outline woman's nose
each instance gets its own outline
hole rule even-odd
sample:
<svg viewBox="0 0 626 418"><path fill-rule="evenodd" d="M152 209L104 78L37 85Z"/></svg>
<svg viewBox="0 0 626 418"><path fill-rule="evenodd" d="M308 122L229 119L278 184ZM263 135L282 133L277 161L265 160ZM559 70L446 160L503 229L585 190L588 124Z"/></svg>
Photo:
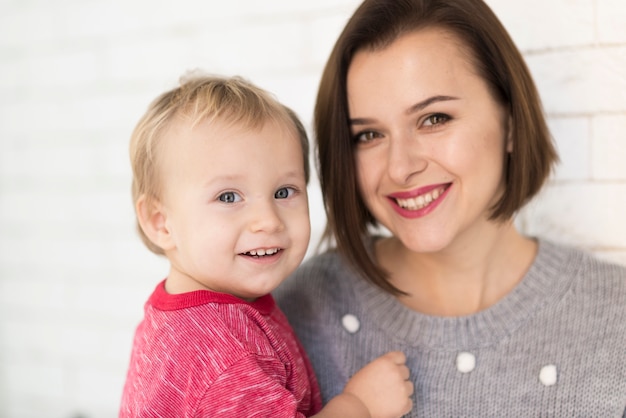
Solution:
<svg viewBox="0 0 626 418"><path fill-rule="evenodd" d="M413 176L424 171L428 165L428 161L425 154L423 146L417 138L409 134L405 134L396 136L390 140L388 151L388 173L390 178L396 183L401 185L408 183Z"/></svg>

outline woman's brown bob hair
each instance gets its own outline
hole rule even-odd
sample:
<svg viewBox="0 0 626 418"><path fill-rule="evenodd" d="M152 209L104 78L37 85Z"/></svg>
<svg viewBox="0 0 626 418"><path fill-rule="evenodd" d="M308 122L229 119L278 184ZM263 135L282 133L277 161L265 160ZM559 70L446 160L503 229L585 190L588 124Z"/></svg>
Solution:
<svg viewBox="0 0 626 418"><path fill-rule="evenodd" d="M354 143L350 132L346 82L348 69L355 52L366 49L373 50L382 49L404 34L428 27L438 27L456 35L465 45L478 72L489 85L494 95L510 114L510 126L514 149L505 163L505 193L492 209L490 220L507 221L542 188L558 158L545 119L537 90L522 56L504 27L489 7L481 0L365 0L354 13L336 42L323 73L318 93L314 116L314 121L321 188L328 220L325 236L327 242L334 240L338 250L364 277L384 290L394 294L404 293L388 282L385 271L373 260L366 247L366 239L370 226L377 227L377 222L368 210L358 192L354 156Z"/></svg>

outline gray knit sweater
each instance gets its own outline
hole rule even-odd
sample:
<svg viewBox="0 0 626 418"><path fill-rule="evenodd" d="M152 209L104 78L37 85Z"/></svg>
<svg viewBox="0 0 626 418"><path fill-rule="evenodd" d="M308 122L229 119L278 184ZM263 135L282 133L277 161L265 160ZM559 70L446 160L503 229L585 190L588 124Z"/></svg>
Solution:
<svg viewBox="0 0 626 418"><path fill-rule="evenodd" d="M496 305L474 315L450 318L428 316L410 310L395 299L359 277L332 251L306 261L297 272L274 293L306 348L317 374L325 402L341 391L348 378L367 362L389 350L401 350L406 353L415 387L414 408L409 417L626 417L626 268L600 261L581 251L540 240L536 260L521 283Z"/></svg>

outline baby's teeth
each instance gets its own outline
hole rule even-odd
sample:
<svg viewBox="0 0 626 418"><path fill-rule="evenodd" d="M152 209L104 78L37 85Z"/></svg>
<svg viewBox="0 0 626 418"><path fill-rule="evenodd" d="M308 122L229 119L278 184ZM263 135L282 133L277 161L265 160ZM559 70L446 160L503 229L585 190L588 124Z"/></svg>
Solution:
<svg viewBox="0 0 626 418"><path fill-rule="evenodd" d="M274 249L268 249L266 250L262 249L248 251L251 256L259 256L272 255L278 252L278 248L272 248Z"/></svg>

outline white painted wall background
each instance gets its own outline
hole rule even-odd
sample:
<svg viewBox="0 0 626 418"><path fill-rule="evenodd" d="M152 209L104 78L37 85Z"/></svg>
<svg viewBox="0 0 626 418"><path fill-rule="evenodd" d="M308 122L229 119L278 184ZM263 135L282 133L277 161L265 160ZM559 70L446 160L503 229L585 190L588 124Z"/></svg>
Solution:
<svg viewBox="0 0 626 418"><path fill-rule="evenodd" d="M164 1L132 0L0 0L0 418L25 418L116 417L134 329L142 314L142 306L156 282L165 275L165 262L148 252L136 237L129 190L130 179L127 146L131 129L150 101L163 90L174 86L179 76L188 69L199 68L222 74L240 74L274 93L309 124L320 72L333 42L359 0L318 0L311 2L292 0L190 0ZM536 78L563 161L553 181L540 198L518 219L527 232L586 247L600 255L626 264L626 1L620 0L488 0L523 51ZM311 186L313 227L318 233L325 221L315 180Z"/></svg>

